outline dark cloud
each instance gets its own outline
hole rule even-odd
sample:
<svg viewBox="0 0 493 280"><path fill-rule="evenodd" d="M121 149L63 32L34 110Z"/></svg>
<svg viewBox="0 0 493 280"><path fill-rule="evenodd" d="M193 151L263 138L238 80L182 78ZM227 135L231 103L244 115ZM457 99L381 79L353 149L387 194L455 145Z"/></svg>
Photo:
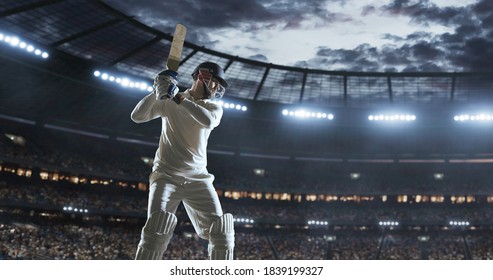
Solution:
<svg viewBox="0 0 493 280"><path fill-rule="evenodd" d="M385 67L383 71L384 72L399 72L398 69L397 69L394 67Z"/></svg>
<svg viewBox="0 0 493 280"><path fill-rule="evenodd" d="M405 0L393 0L390 4L380 7L381 11L389 14L409 16L412 22L426 25L430 22L435 22L446 25L453 24L457 21L460 21L464 19L464 14L468 14L466 7L449 7L441 8L434 4L429 0L421 0L417 1Z"/></svg>
<svg viewBox="0 0 493 280"><path fill-rule="evenodd" d="M474 13L480 15L486 15L486 16L490 15L493 10L493 2L490 0L480 0L482 1L478 1L478 3L474 4L472 10L473 8Z"/></svg>
<svg viewBox="0 0 493 280"><path fill-rule="evenodd" d="M461 65L466 68L477 71L493 71L493 41L478 37L467 40L464 46L464 53L453 56L450 58L457 64Z"/></svg>
<svg viewBox="0 0 493 280"><path fill-rule="evenodd" d="M377 52L368 53L365 49L354 49L343 53L350 53L355 57L372 57L372 61L380 61L379 71L394 71L398 68L405 72L427 71L425 72L448 71L493 71L493 22L493 1L482 0L473 5L461 7L450 7L440 8L426 0L418 1L397 0L379 10L385 12L408 16L411 22L427 25L431 22L455 27L454 33L434 34L427 32L416 32L408 35L404 38L391 34L385 34L383 38L396 43L405 43L399 47L389 45L379 48ZM334 62L343 63L348 66L348 70L364 68L364 72L376 67L366 68L355 64L357 60L348 59L344 63L341 57L329 49L323 49L318 55L330 55L325 57L327 61L324 65L330 68L330 64ZM366 12L375 12L369 5Z"/></svg>
<svg viewBox="0 0 493 280"><path fill-rule="evenodd" d="M381 38L386 40L390 40L395 42L399 42L404 40L405 39L400 36L395 35L387 33L383 35L382 34Z"/></svg>
<svg viewBox="0 0 493 280"><path fill-rule="evenodd" d="M410 49L407 45L398 49L394 47L384 46L381 50L380 55L378 59L381 61L383 66L389 66L395 69L395 67L400 66L408 65L412 62L410 59Z"/></svg>
<svg viewBox="0 0 493 280"><path fill-rule="evenodd" d="M362 71L378 71L380 67L380 63L376 59L378 56L378 52L376 48L372 47L368 44L362 44L352 50L341 49L319 48L317 53L317 57L311 60L297 63L297 65L305 65L308 67L312 67L316 64L321 65L327 70L339 70ZM334 68L334 65L347 65L347 67L340 68Z"/></svg>
<svg viewBox="0 0 493 280"><path fill-rule="evenodd" d="M122 10L127 14L134 16L141 22L168 33L173 33L173 26L177 23L183 23L188 27L187 40L193 43L210 48L215 48L218 42L213 39L222 28L232 28L247 34L254 40L260 31L270 30L274 31L307 28L315 28L329 25L340 22L349 22L353 20L349 15L331 12L326 9L326 0L296 1L272 0L255 0L251 1L235 0L221 1L220 3L200 0L184 0L166 1L142 0L127 0L123 1L113 0L105 0L111 5ZM337 0L341 6L346 5L347 0Z"/></svg>
<svg viewBox="0 0 493 280"><path fill-rule="evenodd" d="M482 18L481 26L486 29L493 29L493 14L489 14L488 16L483 19Z"/></svg>
<svg viewBox="0 0 493 280"><path fill-rule="evenodd" d="M180 22L193 27L201 28L205 27L208 28L237 27L236 23L244 21L271 21L277 18L276 13L267 9L257 1L246 1L236 0L222 1L220 6L208 1L191 0L187 1L164 1L142 0L134 0L118 1L114 0L112 1L106 1L118 8L119 7L124 9L129 13L146 22L151 22L158 23L159 21L170 22Z"/></svg>
<svg viewBox="0 0 493 280"><path fill-rule="evenodd" d="M420 61L435 60L440 59L444 52L438 49L432 44L425 42L422 41L412 46L412 53L415 58Z"/></svg>
<svg viewBox="0 0 493 280"><path fill-rule="evenodd" d="M298 66L303 65L307 67L313 67L316 65L323 65L326 70L339 70L380 72L383 71L388 72L405 71L425 71L429 72L442 71L446 70L440 64L443 60L445 56L445 52L437 47L432 43L422 41L415 44L405 44L399 47L392 45L385 45L380 48L373 47L367 44L363 44L352 50L340 49L320 48L315 59L297 63ZM334 65L345 65L345 69L340 69L340 66Z"/></svg>
<svg viewBox="0 0 493 280"><path fill-rule="evenodd" d="M315 57L294 63L297 67L333 70L366 71L492 71L493 51L493 0L480 0L471 5L455 7L439 7L430 0L390 0L388 5L378 6L371 4L363 7L360 12L362 17L378 14L387 16L394 15L413 24L424 27L438 24L454 29L442 34L432 34L426 30L405 35L385 34L381 37L391 43L378 48L364 43L352 49L336 49L326 46L319 47ZM105 1L130 15L134 15L138 20L165 32L172 33L175 22L185 23L189 28L187 38L190 42L213 49L221 43L217 39L217 32L221 32L224 28L230 28L247 33L253 41L261 30L278 31L329 26L335 23L357 23L358 19L352 18L347 14L335 13L326 9L326 0L300 1L268 0L254 0L250 1L238 0L220 1L220 6L217 2L193 0L160 1L146 0ZM249 49L254 55L248 58L268 63L268 58L260 49ZM351 3L346 0L337 0L342 7L350 8Z"/></svg>
<svg viewBox="0 0 493 280"><path fill-rule="evenodd" d="M406 40L409 41L414 41L418 40L429 39L433 38L434 35L432 33L420 31L419 32L415 32L410 34L406 36Z"/></svg>
<svg viewBox="0 0 493 280"><path fill-rule="evenodd" d="M444 69L433 62L429 61L431 62L426 62L418 66L418 72L440 72L444 71Z"/></svg>
<svg viewBox="0 0 493 280"><path fill-rule="evenodd" d="M374 5L367 5L362 8L361 13L362 16L366 16L376 13L377 9Z"/></svg>
<svg viewBox="0 0 493 280"><path fill-rule="evenodd" d="M268 60L266 56L262 54L258 54L248 57L248 59L256 60L257 61L268 62Z"/></svg>
<svg viewBox="0 0 493 280"><path fill-rule="evenodd" d="M455 33L451 34L447 33L439 35L440 41L440 45L446 50L446 58L453 66L464 69L464 71L493 71L493 2L489 0L481 0L470 7L470 21L456 27Z"/></svg>
<svg viewBox="0 0 493 280"><path fill-rule="evenodd" d="M409 65L405 67L402 71L403 72L417 72L419 71L419 67L418 67L414 65Z"/></svg>
<svg viewBox="0 0 493 280"><path fill-rule="evenodd" d="M493 71L493 1L482 0L473 5L460 7L448 7L440 8L428 0L411 1L407 0L394 0L389 4L379 8L380 12L402 16L407 16L411 22L417 23L426 26L432 23L456 27L453 33L434 34L422 31L410 34L404 37L386 33L381 37L399 45L385 45L377 49L361 45L353 50L335 50L325 47L319 48L318 57L306 62L309 68L319 63L330 70L335 70L332 65L347 65L346 70L356 71L361 68L363 72L375 70L380 71L399 71L409 72L424 71L428 72L447 71ZM362 14L366 15L377 12L375 7L370 5L363 9Z"/></svg>
<svg viewBox="0 0 493 280"><path fill-rule="evenodd" d="M237 28L247 31L262 28L299 28L303 22L316 18L325 23L352 20L347 15L332 13L325 8L325 0L299 1L294 2L279 0L257 0L253 1L235 0L221 1L219 5L215 2L196 0L181 1L127 0L123 1L107 0L108 3L118 8L123 9L145 22L150 22L154 26L160 22L167 27L170 22L181 22L195 28L206 28L210 29L221 28ZM347 1L339 1L342 6Z"/></svg>

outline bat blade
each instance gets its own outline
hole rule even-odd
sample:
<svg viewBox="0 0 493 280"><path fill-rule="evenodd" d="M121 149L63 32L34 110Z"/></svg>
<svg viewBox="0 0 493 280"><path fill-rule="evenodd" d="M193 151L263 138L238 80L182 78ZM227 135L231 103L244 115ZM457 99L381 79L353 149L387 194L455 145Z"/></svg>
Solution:
<svg viewBox="0 0 493 280"><path fill-rule="evenodd" d="M180 64L183 47L187 29L184 25L180 24L176 24L175 30L169 53L166 64L167 69L177 72L178 69Z"/></svg>

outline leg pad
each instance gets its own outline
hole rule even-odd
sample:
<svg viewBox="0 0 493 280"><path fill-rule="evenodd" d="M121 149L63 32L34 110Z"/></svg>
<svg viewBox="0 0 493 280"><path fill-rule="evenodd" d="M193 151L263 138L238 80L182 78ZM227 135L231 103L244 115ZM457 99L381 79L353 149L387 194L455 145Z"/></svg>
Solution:
<svg viewBox="0 0 493 280"><path fill-rule="evenodd" d="M148 218L145 225L142 230L141 237L137 250L135 260L157 260L162 258L172 236L177 223L177 217L172 213L160 210L152 213Z"/></svg>
<svg viewBox="0 0 493 280"><path fill-rule="evenodd" d="M212 223L209 234L209 244L208 248L209 254L209 258L212 260L233 260L234 242L235 241L234 234L234 220L232 214L226 213L218 219Z"/></svg>

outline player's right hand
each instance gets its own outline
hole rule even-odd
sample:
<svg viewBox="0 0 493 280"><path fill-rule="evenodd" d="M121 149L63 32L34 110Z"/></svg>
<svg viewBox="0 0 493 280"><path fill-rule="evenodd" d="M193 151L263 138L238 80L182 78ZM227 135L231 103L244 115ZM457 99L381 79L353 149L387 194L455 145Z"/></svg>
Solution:
<svg viewBox="0 0 493 280"><path fill-rule="evenodd" d="M159 73L156 77L154 81L154 87L157 100L161 100L167 98L172 99L179 91L177 77L178 77L178 73L174 71L170 70L164 70L163 72Z"/></svg>

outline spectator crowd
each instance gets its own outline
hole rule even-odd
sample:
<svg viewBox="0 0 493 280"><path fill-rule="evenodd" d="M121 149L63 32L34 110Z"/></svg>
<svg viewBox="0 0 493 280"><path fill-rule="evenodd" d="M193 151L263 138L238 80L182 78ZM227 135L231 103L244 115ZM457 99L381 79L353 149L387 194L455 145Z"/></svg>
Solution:
<svg viewBox="0 0 493 280"><path fill-rule="evenodd" d="M352 259L493 259L493 241L488 225L493 225L493 209L487 201L457 204L445 203L385 203L381 200L356 202L290 201L243 198L238 199L221 196L223 209L237 217L255 220L254 225L237 227L235 259ZM147 192L110 186L76 184L16 176L0 171L0 215L7 214L0 221L0 259L130 259L134 256L147 206ZM221 190L326 194L346 195L364 195L433 194L492 195L489 177L481 170L465 171L439 181L423 177L423 170L380 169L356 180L350 180L346 169L323 164L261 161L244 158L240 163L233 164L222 155L210 155L209 170L216 175L215 187ZM152 158L153 148L102 139L79 137L57 133L28 134L25 143L15 143L4 134L0 135L0 165L10 164L43 170L54 170L89 176L100 176L146 182L151 167L143 161L142 157ZM207 243L199 238L189 227L177 228L164 259L205 259L207 255ZM27 221L16 216L17 211L39 213L52 212L67 206L88 209L90 215L100 217L91 223L84 223L83 214L55 219L43 218ZM466 220L484 227L481 231L450 231L444 228L450 220ZM410 225L394 231L378 228L377 223L384 220L395 220ZM141 223L129 222L116 225L103 222L110 216L139 219ZM410 229L413 225L435 225L433 235L423 226L418 233ZM328 226L309 226L307 220L328 221ZM181 206L176 213L180 221L187 221L186 213ZM253 169L259 166L266 169L262 176L254 176ZM374 226L371 232L360 228L369 225ZM419 239L423 234L430 237L426 242ZM340 225L350 226L338 231Z"/></svg>

